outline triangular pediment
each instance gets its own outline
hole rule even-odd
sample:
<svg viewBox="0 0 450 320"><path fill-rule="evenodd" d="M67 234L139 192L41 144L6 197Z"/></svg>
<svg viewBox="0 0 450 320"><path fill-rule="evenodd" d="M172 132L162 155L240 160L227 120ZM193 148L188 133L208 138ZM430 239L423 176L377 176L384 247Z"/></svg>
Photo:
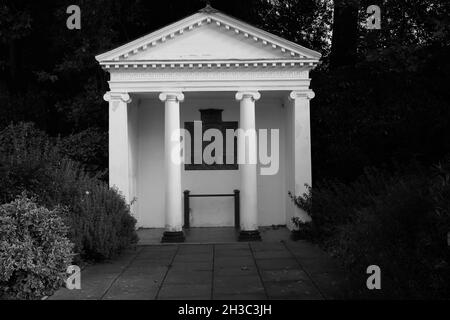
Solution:
<svg viewBox="0 0 450 320"><path fill-rule="evenodd" d="M242 62L269 61L284 61L290 63L294 61L302 61L312 66L316 64L321 57L319 53L271 34L214 10L201 10L200 12L115 49L95 57L103 65L118 63L146 63L197 62L238 61Z"/></svg>
<svg viewBox="0 0 450 320"><path fill-rule="evenodd" d="M130 55L123 60L218 60L223 60L236 59L240 60L271 59L277 59L290 58L289 53L274 49L257 41L249 39L243 35L235 35L230 32L224 32L224 29L211 24L206 24L189 32L185 32L173 39L168 39L164 42L159 44L148 50L143 50L134 55Z"/></svg>

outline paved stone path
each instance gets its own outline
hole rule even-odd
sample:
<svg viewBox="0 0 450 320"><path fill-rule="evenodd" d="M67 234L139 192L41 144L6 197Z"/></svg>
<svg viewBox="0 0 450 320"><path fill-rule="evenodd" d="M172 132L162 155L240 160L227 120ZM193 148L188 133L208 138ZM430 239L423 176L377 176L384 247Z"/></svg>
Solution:
<svg viewBox="0 0 450 320"><path fill-rule="evenodd" d="M345 297L346 287L344 275L329 256L315 246L303 241L289 242L259 243L198 244L162 245L140 246L134 251L128 251L112 262L88 266L81 273L81 290L69 290L63 287L48 299L181 299L185 300L202 299L337 299Z"/></svg>

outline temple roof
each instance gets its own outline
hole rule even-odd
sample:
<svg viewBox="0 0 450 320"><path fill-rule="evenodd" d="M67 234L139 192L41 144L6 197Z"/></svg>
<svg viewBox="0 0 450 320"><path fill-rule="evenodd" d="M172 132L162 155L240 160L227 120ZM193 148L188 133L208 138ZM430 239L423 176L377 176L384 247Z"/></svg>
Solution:
<svg viewBox="0 0 450 320"><path fill-rule="evenodd" d="M298 65L313 68L318 62L322 54L267 32L223 13L208 5L194 14L149 34L95 57L106 68L132 65L136 67L142 65L163 66L167 64L180 66L192 64L201 65L201 64L246 65L250 64L256 66L279 65Z"/></svg>

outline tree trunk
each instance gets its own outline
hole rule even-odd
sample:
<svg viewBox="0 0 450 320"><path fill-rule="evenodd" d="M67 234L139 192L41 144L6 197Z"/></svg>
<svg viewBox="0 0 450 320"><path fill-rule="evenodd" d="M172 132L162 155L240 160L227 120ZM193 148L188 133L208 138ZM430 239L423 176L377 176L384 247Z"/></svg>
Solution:
<svg viewBox="0 0 450 320"><path fill-rule="evenodd" d="M330 64L331 68L336 68L341 66L354 64L356 61L356 55L358 35L358 18L359 0L335 0L334 3L333 32L330 59Z"/></svg>

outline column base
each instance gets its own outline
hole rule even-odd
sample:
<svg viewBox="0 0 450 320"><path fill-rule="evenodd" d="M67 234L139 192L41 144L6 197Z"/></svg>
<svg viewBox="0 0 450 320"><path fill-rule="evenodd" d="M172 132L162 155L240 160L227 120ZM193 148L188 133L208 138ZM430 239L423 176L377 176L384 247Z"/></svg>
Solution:
<svg viewBox="0 0 450 320"><path fill-rule="evenodd" d="M185 241L185 237L183 231L165 231L161 240L162 243L178 243L183 242Z"/></svg>
<svg viewBox="0 0 450 320"><path fill-rule="evenodd" d="M239 234L238 242L239 241L261 241L261 237L259 231L257 230L248 231L244 230L241 230Z"/></svg>

